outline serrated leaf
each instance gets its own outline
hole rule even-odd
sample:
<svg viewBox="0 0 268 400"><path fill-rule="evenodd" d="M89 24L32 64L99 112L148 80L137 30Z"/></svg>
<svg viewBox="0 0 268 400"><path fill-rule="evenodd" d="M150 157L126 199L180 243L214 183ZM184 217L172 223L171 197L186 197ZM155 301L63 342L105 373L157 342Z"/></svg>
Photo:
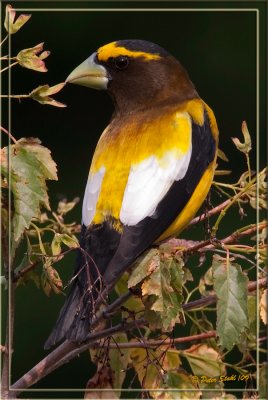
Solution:
<svg viewBox="0 0 268 400"><path fill-rule="evenodd" d="M5 17L4 26L6 30L9 34L13 34L17 32L31 17L31 15L22 14L18 17L16 21L15 22L16 13L12 6L7 4L6 9L6 13Z"/></svg>
<svg viewBox="0 0 268 400"><path fill-rule="evenodd" d="M226 373L225 367L223 363L220 358L220 354L214 349L206 344L202 344L198 345L194 345L187 350L182 353L187 359L195 376L201 376L203 375L209 377L217 377Z"/></svg>
<svg viewBox="0 0 268 400"><path fill-rule="evenodd" d="M238 343L241 334L248 326L247 301L247 287L248 279L242 272L240 265L236 264L214 255L212 267L213 270L214 286L215 291L218 298L217 305L217 333L219 337L221 346L230 350L234 344Z"/></svg>
<svg viewBox="0 0 268 400"><path fill-rule="evenodd" d="M40 215L40 207L43 206L50 210L46 184L46 179L57 179L56 170L56 165L52 159L49 150L42 146L38 140L32 140L22 139L15 144L10 146L10 149L6 148L2 149L1 165L3 174L7 180L9 176L7 165L7 155L10 150L10 158L11 180L10 185L13 197L14 205L14 212L12 220L12 229L14 242L18 242L25 228L28 228L33 218L38 218Z"/></svg>
<svg viewBox="0 0 268 400"><path fill-rule="evenodd" d="M260 306L260 316L262 320L262 321L266 326L267 324L267 293L268 295L267 289L265 289L262 294L260 301L259 308Z"/></svg>
<svg viewBox="0 0 268 400"><path fill-rule="evenodd" d="M160 258L159 251L156 249L151 249L146 252L144 256L139 258L133 265L133 269L128 280L128 288L132 288L145 279L148 275L152 274L155 269L159 267L160 262Z"/></svg>
<svg viewBox="0 0 268 400"><path fill-rule="evenodd" d="M152 312L145 313L151 328L155 327L155 322L161 322L164 331L168 331L172 330L176 322L180 322L180 318L182 314L182 302L183 298L182 294L183 274L182 261L171 258L161 260L160 264L156 269L142 284L142 295L145 297L144 302L146 308ZM153 316L152 313L153 312L157 313L157 317Z"/></svg>

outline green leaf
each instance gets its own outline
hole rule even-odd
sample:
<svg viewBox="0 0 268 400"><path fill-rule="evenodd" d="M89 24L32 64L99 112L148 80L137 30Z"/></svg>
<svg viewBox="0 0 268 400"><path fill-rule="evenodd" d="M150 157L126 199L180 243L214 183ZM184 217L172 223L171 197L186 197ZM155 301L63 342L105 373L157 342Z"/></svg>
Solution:
<svg viewBox="0 0 268 400"><path fill-rule="evenodd" d="M142 284L142 293L145 306L147 310L146 316L152 329L159 328L161 324L164 331L168 331L172 330L176 322L180 322L183 314L182 309L182 303L183 299L182 292L183 276L184 274L182 261L168 256L167 258L162 257L160 264L155 270Z"/></svg>
<svg viewBox="0 0 268 400"><path fill-rule="evenodd" d="M16 13L12 6L7 4L6 9L6 13L5 17L4 26L6 30L9 34L13 34L17 32L31 17L31 15L28 15L22 14L18 17L16 21L15 20Z"/></svg>
<svg viewBox="0 0 268 400"><path fill-rule="evenodd" d="M134 263L132 272L128 280L128 288L131 288L135 286L142 281L149 275L151 274L159 267L160 263L160 258L158 249L150 249L141 257Z"/></svg>
<svg viewBox="0 0 268 400"><path fill-rule="evenodd" d="M121 388L126 376L126 372L130 359L130 349L122 349L116 348L114 349L110 349L109 351L110 365L113 372L113 388L119 389ZM124 333L120 333L113 336L113 340L111 340L111 343L127 343L128 341L127 335ZM120 391L116 391L119 398L120 396Z"/></svg>
<svg viewBox="0 0 268 400"><path fill-rule="evenodd" d="M141 299L137 296L133 295L124 303L124 307L131 311L138 312L142 311L144 308L144 306ZM127 292L128 288L128 274L126 271L120 279L116 284L115 289L116 292L119 296ZM122 314L124 315L125 313L123 310ZM128 312L127 315L125 316L128 316Z"/></svg>
<svg viewBox="0 0 268 400"><path fill-rule="evenodd" d="M217 377L226 373L224 365L220 358L220 354L214 349L206 344L201 344L199 345L195 345L186 351L183 352L183 354L187 359L195 376L201 376L203 375L209 377Z"/></svg>
<svg viewBox="0 0 268 400"><path fill-rule="evenodd" d="M213 270L214 286L218 299L217 304L217 331L220 341L221 346L230 350L233 346L239 342L239 338L241 334L248 326L247 299L247 287L248 279L242 272L240 265L231 262L218 256L214 255L212 267Z"/></svg>
<svg viewBox="0 0 268 400"><path fill-rule="evenodd" d="M7 155L10 150L10 166L11 180L10 185L13 197L14 211L12 221L12 229L14 242L18 242L26 227L28 228L33 218L38 218L41 212L40 208L43 206L50 210L46 184L46 179L57 179L56 169L56 165L52 159L49 150L41 145L39 139L26 139L24 138L9 147L2 149L1 165L2 169L2 175L9 180L9 175L7 165Z"/></svg>

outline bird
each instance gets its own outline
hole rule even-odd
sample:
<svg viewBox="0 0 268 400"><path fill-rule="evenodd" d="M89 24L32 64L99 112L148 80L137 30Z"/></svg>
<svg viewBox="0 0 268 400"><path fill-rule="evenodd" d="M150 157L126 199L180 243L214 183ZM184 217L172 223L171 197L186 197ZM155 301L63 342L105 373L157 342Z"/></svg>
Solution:
<svg viewBox="0 0 268 400"><path fill-rule="evenodd" d="M94 310L94 302L100 290L112 287L131 266L136 259L152 246L170 237L180 234L195 215L204 201L211 187L216 166L219 132L213 111L200 97L186 70L178 60L160 45L143 40L126 39L111 42L102 46L71 72L65 82L108 92L113 101L114 109L110 122L101 135L96 147L91 164L85 190L82 208L82 223L80 239L80 248L75 267L70 291L60 312L55 326L45 344L46 349L66 339L75 342L83 342L89 333Z"/></svg>

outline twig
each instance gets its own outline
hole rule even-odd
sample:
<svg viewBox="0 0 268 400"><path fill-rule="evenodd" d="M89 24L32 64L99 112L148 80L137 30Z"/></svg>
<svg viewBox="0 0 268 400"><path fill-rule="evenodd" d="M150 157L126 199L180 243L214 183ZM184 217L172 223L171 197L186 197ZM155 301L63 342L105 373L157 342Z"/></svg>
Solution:
<svg viewBox="0 0 268 400"><path fill-rule="evenodd" d="M251 225L248 229L241 231L241 230L233 232L232 234L227 237L223 239L214 241L210 239L201 242L197 242L192 246L186 247L178 251L178 253L192 253L197 251L202 252L208 249L211 249L220 244L228 244L238 240L246 236L253 235L256 231L261 230L268 226L266 221L265 221L258 224ZM181 246L181 239L172 239L166 243L170 243L174 248Z"/></svg>
<svg viewBox="0 0 268 400"><path fill-rule="evenodd" d="M9 381L11 366L13 347L13 339L14 325L15 303L15 285L12 283L10 283L9 290L10 290L9 297L9 309L8 320L6 326L6 331L5 350L3 354L3 364L1 382L1 398L6 399L10 398Z"/></svg>
<svg viewBox="0 0 268 400"><path fill-rule="evenodd" d="M15 62L6 67L1 70L0 71L1 74L3 72L18 64L18 61ZM14 97L12 96L6 95L8 96L1 95L1 97Z"/></svg>
<svg viewBox="0 0 268 400"><path fill-rule="evenodd" d="M210 331L208 332L185 337L175 338L168 338L164 340L163 339L159 340L149 340L141 342L137 341L138 342L129 342L111 343L106 345L102 343L98 343L91 347L96 348L104 347L115 348L125 349L130 348L152 348L160 346L173 345L173 343L184 343L198 340L202 340L214 337L216 337L216 331Z"/></svg>
<svg viewBox="0 0 268 400"><path fill-rule="evenodd" d="M16 282L26 274L37 266L40 260L34 261L36 262L31 263L24 268L19 271L18 272L18 273L14 275L13 280L14 284Z"/></svg>
<svg viewBox="0 0 268 400"><path fill-rule="evenodd" d="M0 125L0 130L7 134L14 143L17 143L17 141L11 133L6 130L6 129L1 126Z"/></svg>
<svg viewBox="0 0 268 400"><path fill-rule="evenodd" d="M187 228L200 222L222 211L231 201L231 199L229 199L225 201L207 212L200 215L191 220L192 221L188 224Z"/></svg>

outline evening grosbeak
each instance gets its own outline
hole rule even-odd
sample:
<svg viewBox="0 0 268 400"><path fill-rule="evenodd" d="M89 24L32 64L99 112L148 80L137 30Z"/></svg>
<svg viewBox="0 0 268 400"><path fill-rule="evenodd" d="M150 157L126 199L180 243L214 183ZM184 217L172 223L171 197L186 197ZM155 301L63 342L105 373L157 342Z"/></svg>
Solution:
<svg viewBox="0 0 268 400"><path fill-rule="evenodd" d="M120 40L101 47L73 71L65 81L93 88L107 90L112 98L115 110L110 123L101 135L94 154L90 169L83 202L82 215L81 247L75 269L71 289L52 332L45 345L46 349L65 338L74 341L84 341L89 331L94 309L94 302L100 289L112 287L120 277L149 246L181 232L197 212L206 197L211 185L215 169L218 141L218 133L217 124L212 110L199 96L187 73L178 60L158 45L142 40Z"/></svg>

